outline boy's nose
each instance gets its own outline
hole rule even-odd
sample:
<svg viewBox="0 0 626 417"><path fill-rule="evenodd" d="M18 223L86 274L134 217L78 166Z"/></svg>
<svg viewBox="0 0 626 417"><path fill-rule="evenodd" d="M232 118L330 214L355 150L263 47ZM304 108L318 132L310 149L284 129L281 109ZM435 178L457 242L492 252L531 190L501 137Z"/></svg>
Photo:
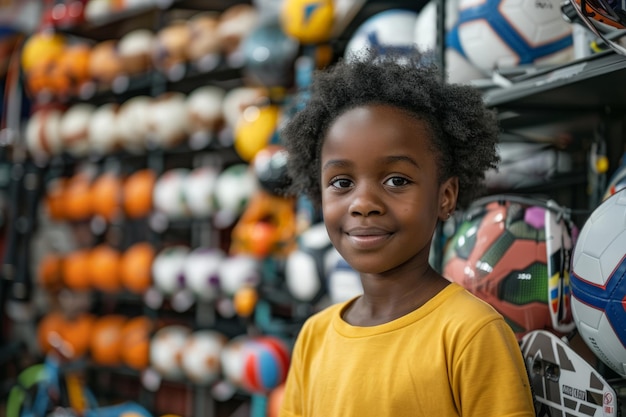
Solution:
<svg viewBox="0 0 626 417"><path fill-rule="evenodd" d="M362 186L357 188L353 194L353 199L350 204L350 213L353 215L359 215L366 216L378 214L379 215L384 212L384 205L382 200L376 191L374 186Z"/></svg>

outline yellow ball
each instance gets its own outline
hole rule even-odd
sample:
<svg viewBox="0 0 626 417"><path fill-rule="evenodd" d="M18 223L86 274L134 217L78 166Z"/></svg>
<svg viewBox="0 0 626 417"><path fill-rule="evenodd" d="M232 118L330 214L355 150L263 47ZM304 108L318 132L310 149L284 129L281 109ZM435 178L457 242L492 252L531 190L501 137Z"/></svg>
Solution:
<svg viewBox="0 0 626 417"><path fill-rule="evenodd" d="M607 157L605 156L599 156L597 160L596 161L595 167L597 172L602 174L607 172L609 167L609 162Z"/></svg>
<svg viewBox="0 0 626 417"><path fill-rule="evenodd" d="M280 111L278 106L274 105L257 106L253 105L246 108L241 115L235 128L234 143L234 148L237 153L244 161L249 162L253 159L257 152L268 145L277 127Z"/></svg>
<svg viewBox="0 0 626 417"><path fill-rule="evenodd" d="M58 59L63 53L65 49L65 37L57 33L40 32L32 35L25 43L22 50L21 59L22 68L26 73L42 62L47 62Z"/></svg>
<svg viewBox="0 0 626 417"><path fill-rule="evenodd" d="M258 294L255 288L244 286L235 293L233 301L235 310L239 316L244 317L249 317L253 313L257 303L258 299Z"/></svg>
<svg viewBox="0 0 626 417"><path fill-rule="evenodd" d="M312 44L325 42L329 40L333 28L334 12L334 5L332 0L284 0L280 15L281 27L286 34L294 37L304 44Z"/></svg>

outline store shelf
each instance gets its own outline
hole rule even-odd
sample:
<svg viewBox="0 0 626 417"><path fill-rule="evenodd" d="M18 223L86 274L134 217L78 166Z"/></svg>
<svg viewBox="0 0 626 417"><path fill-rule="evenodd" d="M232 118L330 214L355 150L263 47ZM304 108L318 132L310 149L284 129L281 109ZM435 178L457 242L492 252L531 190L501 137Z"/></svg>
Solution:
<svg viewBox="0 0 626 417"><path fill-rule="evenodd" d="M502 129L538 140L568 136L573 137L588 137L593 135L600 123L613 115L620 114L626 109L626 86L623 81L626 76L626 57L608 51L562 65L534 73L513 78L510 86L488 90L483 93L484 101L488 106L497 110Z"/></svg>
<svg viewBox="0 0 626 417"><path fill-rule="evenodd" d="M154 29L160 15L165 11L175 10L214 11L220 12L237 4L250 4L250 0L157 0L156 5L131 8L113 13L76 26L60 26L56 29L69 34L98 41L119 38L132 30L139 29Z"/></svg>
<svg viewBox="0 0 626 417"><path fill-rule="evenodd" d="M488 106L496 108L501 111L506 110L542 110L575 112L603 110L607 107L622 109L626 107L626 84L622 81L626 75L626 57L614 53L609 51L586 58L573 61L567 64L514 79L512 86L490 90L484 93L484 100Z"/></svg>

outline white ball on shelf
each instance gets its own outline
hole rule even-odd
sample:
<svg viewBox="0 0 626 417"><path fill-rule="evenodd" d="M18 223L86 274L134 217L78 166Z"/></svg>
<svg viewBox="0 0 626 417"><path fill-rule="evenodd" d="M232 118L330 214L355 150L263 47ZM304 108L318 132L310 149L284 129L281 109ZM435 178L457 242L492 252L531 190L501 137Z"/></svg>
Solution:
<svg viewBox="0 0 626 417"><path fill-rule="evenodd" d="M220 290L220 278L219 273L220 265L226 257L226 253L219 248L205 247L198 247L189 253L184 263L183 270L185 285L199 300L206 301L212 301L218 298Z"/></svg>
<svg viewBox="0 0 626 417"><path fill-rule="evenodd" d="M238 290L245 286L250 286L255 287L261 282L261 268L260 261L251 256L242 254L227 257L220 263L219 270L220 284L222 292L229 297L233 297Z"/></svg>
<svg viewBox="0 0 626 417"><path fill-rule="evenodd" d="M89 124L92 116L96 109L95 105L87 103L79 103L73 105L65 111L62 117L60 127L60 135L62 139L64 149L72 155L76 157L84 157L88 155L90 149L90 145L88 137L89 131Z"/></svg>
<svg viewBox="0 0 626 417"><path fill-rule="evenodd" d="M107 103L97 107L90 119L88 130L89 149L99 155L104 155L109 154L116 150L119 144L120 135L118 130L119 126L117 122L117 118L119 106L114 103Z"/></svg>
<svg viewBox="0 0 626 417"><path fill-rule="evenodd" d="M189 210L192 216L200 218L207 217L213 214L216 210L215 193L216 182L220 172L217 168L210 166L201 166L191 170L185 179L183 186L184 199Z"/></svg>
<svg viewBox="0 0 626 417"><path fill-rule="evenodd" d="M188 168L175 168L166 171L157 179L153 191L153 206L156 211L163 214L170 219L179 219L189 217L189 211L185 199L184 188L185 182L190 172Z"/></svg>
<svg viewBox="0 0 626 417"><path fill-rule="evenodd" d="M221 357L222 351L227 342L227 338L222 333L212 330L196 330L187 339L182 349L181 356L181 363L184 374L188 378L194 383L199 384L210 384L218 381L221 376Z"/></svg>
<svg viewBox="0 0 626 417"><path fill-rule="evenodd" d="M149 144L156 147L167 148L171 148L180 144L187 138L187 128L189 124L189 116L186 104L186 95L179 92L166 92L156 97L152 102L148 110L148 116Z"/></svg>
<svg viewBox="0 0 626 417"><path fill-rule="evenodd" d="M154 286L160 293L166 296L170 296L185 288L184 275L184 268L187 257L190 251L189 247L182 245L176 245L167 247L158 252L153 261L151 269Z"/></svg>
<svg viewBox="0 0 626 417"><path fill-rule="evenodd" d="M222 121L222 104L226 93L224 89L214 86L202 86L192 91L187 97L186 105L189 116L188 132L190 135L199 134L211 135L216 133Z"/></svg>
<svg viewBox="0 0 626 417"><path fill-rule="evenodd" d="M182 378L184 374L182 366L179 360L183 349L191 333L191 329L182 325L167 325L156 332L151 340L149 353L150 357L150 365L155 370L164 378L169 379L175 379Z"/></svg>
<svg viewBox="0 0 626 417"><path fill-rule="evenodd" d="M149 117L150 105L153 99L151 97L143 95L138 95L127 100L121 104L117 120L121 146L127 151L134 154L140 154L146 152L146 140L149 130Z"/></svg>
<svg viewBox="0 0 626 417"><path fill-rule="evenodd" d="M49 108L51 109L42 109L35 112L31 115L27 122L25 133L26 146L30 153L37 158L42 157L46 158L60 153L63 149L62 139L60 133L60 129L63 112L59 109Z"/></svg>

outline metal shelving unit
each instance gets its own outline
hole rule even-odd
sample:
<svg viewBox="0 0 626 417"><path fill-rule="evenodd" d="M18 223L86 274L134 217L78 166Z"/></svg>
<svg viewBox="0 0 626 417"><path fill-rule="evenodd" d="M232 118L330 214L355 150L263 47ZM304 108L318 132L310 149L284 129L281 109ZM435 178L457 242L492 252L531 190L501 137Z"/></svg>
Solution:
<svg viewBox="0 0 626 417"><path fill-rule="evenodd" d="M624 131L626 124L626 87L622 81L626 75L626 57L611 51L606 51L565 64L510 78L511 85L485 90L483 96L486 104L497 111L504 139L509 135L529 138L533 140L560 143L579 155L590 155L592 142L602 141L606 147L604 153L609 162L609 170L604 174L609 176L618 165L620 159L626 150ZM567 194L570 201L578 209L591 210L595 204L586 198L588 184L585 178L579 176L579 180L572 183L562 183L557 187L550 182L538 189L549 188L551 193ZM591 172L586 160L578 158L573 172Z"/></svg>

